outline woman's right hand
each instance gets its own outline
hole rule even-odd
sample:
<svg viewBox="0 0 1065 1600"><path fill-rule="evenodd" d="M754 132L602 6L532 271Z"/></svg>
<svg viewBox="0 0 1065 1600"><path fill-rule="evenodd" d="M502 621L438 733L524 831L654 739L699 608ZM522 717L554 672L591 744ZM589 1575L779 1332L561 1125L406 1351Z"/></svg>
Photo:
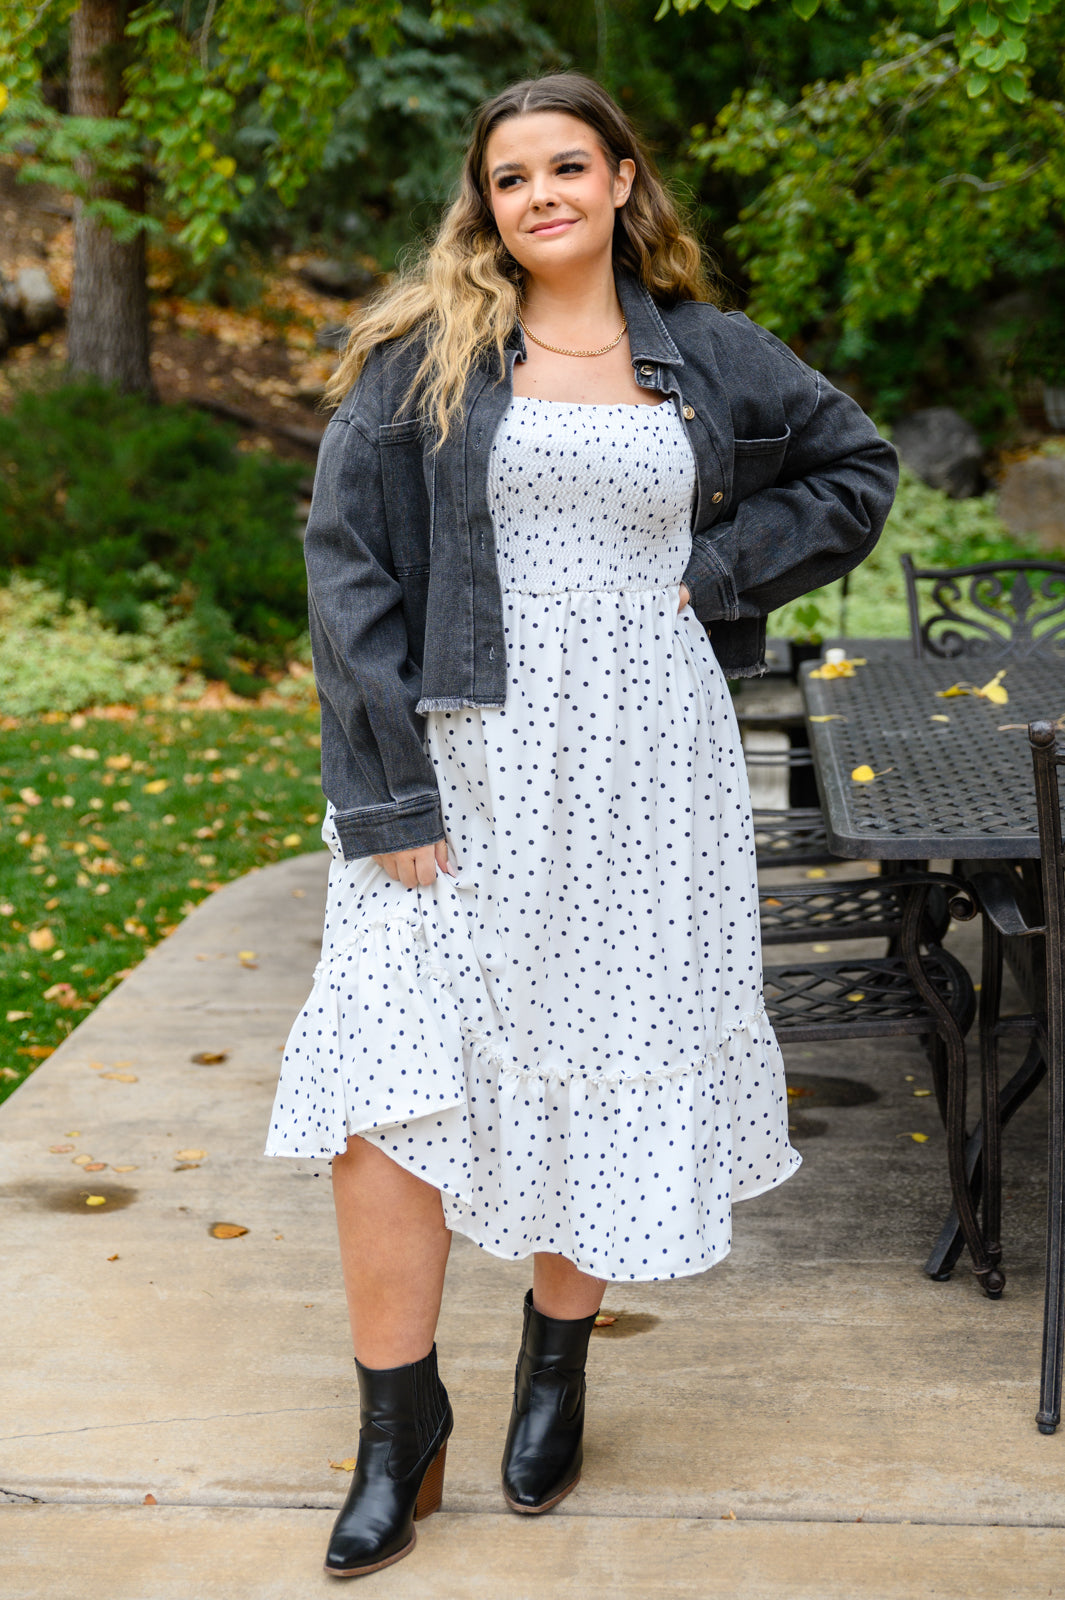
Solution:
<svg viewBox="0 0 1065 1600"><path fill-rule="evenodd" d="M372 859L379 864L390 878L408 888L431 885L435 880L438 870L454 876L448 860L446 839L411 850L375 855Z"/></svg>

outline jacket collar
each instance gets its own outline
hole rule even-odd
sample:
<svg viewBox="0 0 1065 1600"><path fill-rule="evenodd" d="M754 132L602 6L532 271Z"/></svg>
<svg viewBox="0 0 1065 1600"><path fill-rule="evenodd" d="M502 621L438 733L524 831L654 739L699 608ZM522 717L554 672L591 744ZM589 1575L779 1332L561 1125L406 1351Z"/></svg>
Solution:
<svg viewBox="0 0 1065 1600"><path fill-rule="evenodd" d="M684 362L682 355L667 331L658 308L649 292L636 276L620 266L615 273L615 285L627 324L631 355L634 366L637 362L652 362L663 365L683 366ZM506 342L508 348L516 350L519 359L526 360L527 349L521 325L516 323Z"/></svg>

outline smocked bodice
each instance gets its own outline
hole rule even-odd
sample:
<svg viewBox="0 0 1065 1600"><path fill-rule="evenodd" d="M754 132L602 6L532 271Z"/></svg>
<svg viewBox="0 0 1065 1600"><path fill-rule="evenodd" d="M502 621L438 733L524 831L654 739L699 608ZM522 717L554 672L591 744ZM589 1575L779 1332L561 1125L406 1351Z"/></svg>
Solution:
<svg viewBox="0 0 1065 1600"><path fill-rule="evenodd" d="M679 582L691 552L690 520L696 469L686 433L673 404L573 404L515 396L500 424L490 456L489 493L503 590L531 593L662 588Z"/></svg>

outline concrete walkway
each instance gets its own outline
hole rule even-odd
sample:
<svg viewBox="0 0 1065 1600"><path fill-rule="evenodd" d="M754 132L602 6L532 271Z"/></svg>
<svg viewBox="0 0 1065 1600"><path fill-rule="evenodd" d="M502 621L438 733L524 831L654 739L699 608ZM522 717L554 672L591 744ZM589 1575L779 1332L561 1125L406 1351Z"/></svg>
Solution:
<svg viewBox="0 0 1065 1600"><path fill-rule="evenodd" d="M877 1090L868 1103L822 1107L814 1094L795 1100L804 1168L787 1186L738 1207L732 1258L699 1279L611 1288L605 1303L619 1321L592 1339L588 1456L582 1486L551 1516L524 1520L505 1511L497 1481L527 1267L500 1262L456 1238L438 1347L457 1415L442 1513L423 1524L412 1557L361 1582L357 1593L407 1600L547 1600L552 1596L838 1598L1065 1596L1065 1434L1045 1439L1035 1428L1041 1312L1043 1104L1033 1101L1007 1132L1007 1296L993 1305L965 1271L937 1286L919 1271L945 1206L944 1153L922 1055L910 1041L791 1050L788 1071L847 1079ZM0 1600L299 1600L341 1592L319 1569L326 1536L348 1476L332 1466L355 1451L355 1395L325 1163L268 1161L260 1156L283 1042L316 963L327 857L300 857L238 881L205 902L74 1033L0 1111L4 1356L0 1380ZM248 1229L237 1238L212 1237L216 1222Z"/></svg>

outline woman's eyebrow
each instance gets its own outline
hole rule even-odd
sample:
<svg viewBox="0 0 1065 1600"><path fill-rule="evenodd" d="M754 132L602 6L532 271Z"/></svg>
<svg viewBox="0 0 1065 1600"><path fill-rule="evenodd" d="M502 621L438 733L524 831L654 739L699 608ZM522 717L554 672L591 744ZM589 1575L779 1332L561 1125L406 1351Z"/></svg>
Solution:
<svg viewBox="0 0 1065 1600"><path fill-rule="evenodd" d="M582 149L576 148L558 153L550 158L549 165L556 165L568 160L578 157L590 159L589 153ZM503 174L523 170L525 164L520 162L510 162L500 164L493 168L490 175L493 180Z"/></svg>

